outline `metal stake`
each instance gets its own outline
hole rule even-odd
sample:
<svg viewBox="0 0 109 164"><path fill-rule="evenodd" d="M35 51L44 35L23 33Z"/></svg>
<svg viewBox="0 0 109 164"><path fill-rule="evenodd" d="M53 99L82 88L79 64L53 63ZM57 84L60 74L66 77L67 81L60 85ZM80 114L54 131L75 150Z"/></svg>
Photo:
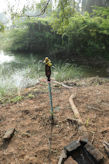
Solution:
<svg viewBox="0 0 109 164"><path fill-rule="evenodd" d="M49 58L47 56L44 61L45 65L45 74L47 78L48 84L49 94L50 100L51 114L51 122L53 125L53 118L54 120L53 115L53 105L52 98L51 85L51 78L50 80L51 72L51 68L52 64Z"/></svg>
<svg viewBox="0 0 109 164"><path fill-rule="evenodd" d="M51 85L50 81L48 81L48 85L49 93L50 100L51 112L51 118L53 121L53 105L52 98Z"/></svg>

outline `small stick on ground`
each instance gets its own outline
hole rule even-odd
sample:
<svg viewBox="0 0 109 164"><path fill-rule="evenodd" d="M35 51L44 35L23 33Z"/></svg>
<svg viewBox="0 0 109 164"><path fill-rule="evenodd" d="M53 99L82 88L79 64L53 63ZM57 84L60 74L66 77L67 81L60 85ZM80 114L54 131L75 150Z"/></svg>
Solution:
<svg viewBox="0 0 109 164"><path fill-rule="evenodd" d="M64 87L70 89L74 88L72 87L67 85L61 82L55 81L52 82L59 84Z"/></svg>
<svg viewBox="0 0 109 164"><path fill-rule="evenodd" d="M93 144L95 136L95 135L94 131L93 134L91 142Z"/></svg>
<svg viewBox="0 0 109 164"><path fill-rule="evenodd" d="M80 135L83 137L88 138L88 135L86 127L85 127L79 112L76 106L75 105L73 99L77 96L73 94L72 94L69 99L69 102L70 104L75 117L76 117L76 118L78 122Z"/></svg>
<svg viewBox="0 0 109 164"><path fill-rule="evenodd" d="M108 156L109 158L109 143L105 141L103 141L103 145Z"/></svg>

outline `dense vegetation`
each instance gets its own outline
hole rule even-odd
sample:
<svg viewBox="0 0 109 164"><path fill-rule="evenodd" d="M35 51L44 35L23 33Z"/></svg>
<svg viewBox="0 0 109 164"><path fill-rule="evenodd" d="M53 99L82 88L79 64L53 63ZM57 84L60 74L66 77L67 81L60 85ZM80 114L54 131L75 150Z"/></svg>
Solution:
<svg viewBox="0 0 109 164"><path fill-rule="evenodd" d="M41 21L36 20L31 22L32 21L28 21L30 20L26 21L22 24L19 25L18 28L13 29L12 28L8 34L8 41L9 43L7 47L5 47L9 50L14 51L31 52L43 53L44 52L46 53L53 49L56 43L57 44L59 44L60 38L60 36L55 33L51 31L51 27L49 26L47 21ZM53 44L54 42L55 44ZM6 36L7 38L7 35Z"/></svg>
<svg viewBox="0 0 109 164"><path fill-rule="evenodd" d="M101 56L105 58L109 58L109 45L108 47L109 41L109 7L94 7L94 11L89 14L88 12L81 13L81 11L77 9L78 5L73 3L73 1L65 0L63 1L59 1L59 3L57 9L53 11L50 10L49 14L45 17L40 19L38 18L25 17L23 18L18 18L18 16L14 19L12 28L3 34L2 42L1 45L3 49L14 51L31 52L40 54L44 53L52 56L56 55L55 56L63 58L71 58L75 55L80 55L88 57L88 56L93 57L97 56ZM50 12L51 12L51 16L50 17ZM4 42L3 40L4 37Z"/></svg>
<svg viewBox="0 0 109 164"><path fill-rule="evenodd" d="M7 90L9 92L10 88L12 87L16 88L16 83L14 85L13 78L17 70L21 71L21 75L18 74L18 79L15 78L15 82L19 83L19 87L20 86L27 83L40 77L44 76L44 68L43 64L38 61L48 55L52 61L53 59L53 70L52 75L55 79L59 81L70 80L75 78L79 78L91 76L97 76L95 75L106 77L108 76L108 63L105 59L109 59L109 7L100 3L102 0L99 1L98 7L93 7L93 13L92 8L88 3L86 4L86 0L82 0L81 8L78 3L75 3L75 0L59 0L59 4L55 10L52 9L50 4L44 9L41 16L37 18L37 12L35 16L30 16L24 15L28 9L25 7L21 13L14 13L10 8L11 14L11 18L12 24L8 29L1 24L0 25L0 31L3 31L0 34L0 49L2 49L16 53L16 57L21 58L20 62L16 63L6 63L6 67L1 65L1 69L0 76L1 74L0 84L1 82L0 92L1 96L7 94ZM43 8L46 0L42 0L38 6L37 4L38 9ZM98 1L88 0L87 2L91 2L94 1L92 5L96 5ZM24 56L24 61L28 60L28 62L23 62L23 58ZM21 66L19 63L22 61ZM56 60L60 58L62 60ZM4 82L2 79L3 76Z"/></svg>

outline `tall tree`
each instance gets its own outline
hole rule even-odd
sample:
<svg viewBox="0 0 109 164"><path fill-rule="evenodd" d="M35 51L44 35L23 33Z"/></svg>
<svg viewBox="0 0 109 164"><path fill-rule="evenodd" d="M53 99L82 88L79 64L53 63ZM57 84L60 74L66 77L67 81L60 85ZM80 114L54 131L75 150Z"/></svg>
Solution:
<svg viewBox="0 0 109 164"><path fill-rule="evenodd" d="M85 11L86 9L86 1L88 0L82 0L82 11Z"/></svg>

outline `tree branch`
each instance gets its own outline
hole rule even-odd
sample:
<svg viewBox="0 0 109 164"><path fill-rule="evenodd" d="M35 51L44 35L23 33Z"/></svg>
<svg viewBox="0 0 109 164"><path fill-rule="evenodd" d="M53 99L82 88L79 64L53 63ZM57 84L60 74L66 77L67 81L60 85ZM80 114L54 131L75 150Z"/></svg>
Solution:
<svg viewBox="0 0 109 164"><path fill-rule="evenodd" d="M22 15L18 17L21 17L27 16L30 17L38 17L44 14L51 0L48 0L44 7L41 11L40 14L34 15L33 16L29 15Z"/></svg>

